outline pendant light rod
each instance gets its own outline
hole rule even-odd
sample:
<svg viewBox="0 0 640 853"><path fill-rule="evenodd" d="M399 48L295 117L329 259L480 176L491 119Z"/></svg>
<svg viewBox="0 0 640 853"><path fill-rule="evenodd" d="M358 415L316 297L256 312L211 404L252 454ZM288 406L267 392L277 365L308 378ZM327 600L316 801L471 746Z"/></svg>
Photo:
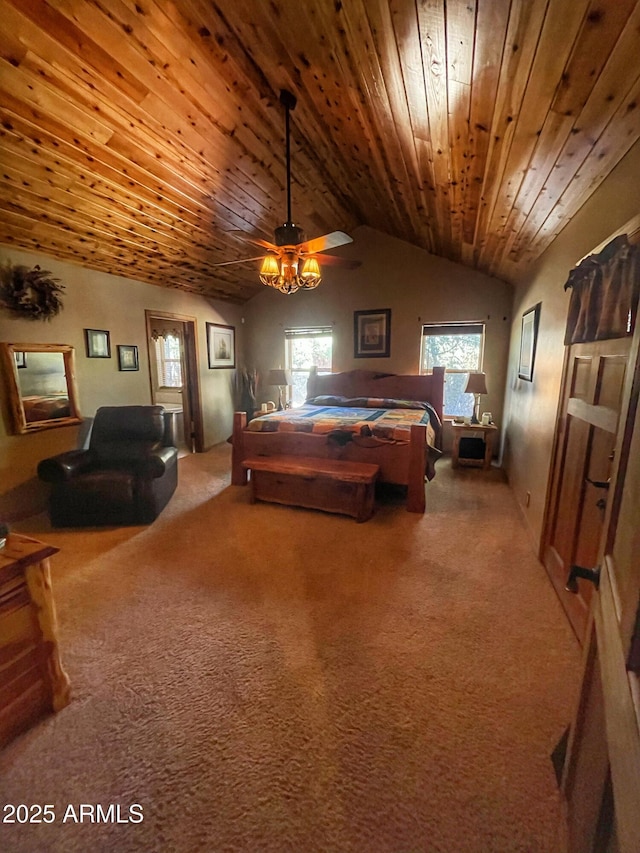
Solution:
<svg viewBox="0 0 640 853"><path fill-rule="evenodd" d="M285 128L286 150L286 172L287 194L287 222L292 223L291 206L291 172L290 139L290 111L296 107L297 99L293 94L287 90L281 90L280 95L280 101L285 108Z"/></svg>
<svg viewBox="0 0 640 853"><path fill-rule="evenodd" d="M286 107L285 118L286 148L286 171L287 193L287 221L292 222L291 205L291 186L290 163L290 122L289 109Z"/></svg>

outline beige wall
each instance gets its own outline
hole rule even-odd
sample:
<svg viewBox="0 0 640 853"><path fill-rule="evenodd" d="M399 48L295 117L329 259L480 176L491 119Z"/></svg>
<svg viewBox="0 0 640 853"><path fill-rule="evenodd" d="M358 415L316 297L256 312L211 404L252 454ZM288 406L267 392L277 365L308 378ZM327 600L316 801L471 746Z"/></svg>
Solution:
<svg viewBox="0 0 640 853"><path fill-rule="evenodd" d="M284 366L284 329L309 325L331 325L334 331L333 370L370 369L398 373L417 373L419 368L421 328L423 323L454 321L482 321L486 323L485 367L489 394L481 400L481 408L493 412L494 419L501 424L511 315L512 288L504 282L438 257L367 227L360 227L353 232L354 242L341 250L342 255L362 261L358 269L349 271L328 267L323 268L323 281L317 290L286 296L267 288L247 304L247 363L264 376L270 367ZM354 358L353 311L358 310L391 308L391 354L389 358ZM258 400L272 399L276 390L260 384L258 390Z"/></svg>
<svg viewBox="0 0 640 853"><path fill-rule="evenodd" d="M517 501L521 507L536 548L540 543L564 356L563 341L569 298L563 287L571 267L640 211L640 144L637 144L569 224L518 285L515 295L505 403L504 464ZM539 335L533 382L526 382L517 378L520 339L520 323L522 313L538 302L542 302ZM531 500L526 507L528 492Z"/></svg>
<svg viewBox="0 0 640 853"><path fill-rule="evenodd" d="M145 309L182 314L197 318L197 344L206 447L224 441L231 434L235 370L208 370L205 322L216 322L236 326L237 364L242 365L243 330L242 311L239 307L210 302L201 297L88 270L43 256L0 247L0 263L10 262L31 267L37 264L53 273L65 287L62 312L50 321L36 321L16 317L5 310L0 310L0 341L12 342L65 343L75 347L80 409L83 416L91 417L100 405L149 404L151 399L145 320ZM36 463L47 456L77 446L78 428L66 427L23 435L12 435L5 405L0 423L0 518L9 520L42 504L44 489L35 479ZM84 328L109 330L112 357L108 359L88 359L85 354ZM117 364L117 344L133 344L139 347L140 368L139 372L119 372ZM4 381L1 387L5 397Z"/></svg>

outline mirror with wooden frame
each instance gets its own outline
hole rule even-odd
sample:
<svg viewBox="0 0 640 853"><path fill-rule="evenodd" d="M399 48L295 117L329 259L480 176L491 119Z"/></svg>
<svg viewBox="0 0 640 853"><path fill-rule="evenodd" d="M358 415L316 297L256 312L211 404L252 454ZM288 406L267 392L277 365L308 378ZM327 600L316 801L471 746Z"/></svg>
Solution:
<svg viewBox="0 0 640 853"><path fill-rule="evenodd" d="M23 343L0 343L0 356L8 398L9 414L14 433L25 433L81 423L75 374L74 348L68 345Z"/></svg>

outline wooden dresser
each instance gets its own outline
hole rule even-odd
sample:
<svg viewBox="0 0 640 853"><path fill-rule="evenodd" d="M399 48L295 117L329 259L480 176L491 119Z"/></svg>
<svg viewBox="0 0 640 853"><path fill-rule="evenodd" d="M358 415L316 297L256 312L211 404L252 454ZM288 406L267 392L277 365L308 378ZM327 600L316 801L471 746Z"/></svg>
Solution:
<svg viewBox="0 0 640 853"><path fill-rule="evenodd" d="M70 699L69 680L62 667L57 644L55 607L52 596L49 559L58 549L28 537L10 533L4 547L0 549L0 747L43 715L63 708Z"/></svg>

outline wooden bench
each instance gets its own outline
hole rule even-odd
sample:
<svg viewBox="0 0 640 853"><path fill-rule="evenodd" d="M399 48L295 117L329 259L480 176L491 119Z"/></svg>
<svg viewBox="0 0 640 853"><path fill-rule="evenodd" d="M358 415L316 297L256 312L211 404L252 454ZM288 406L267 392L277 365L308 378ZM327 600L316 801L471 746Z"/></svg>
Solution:
<svg viewBox="0 0 640 853"><path fill-rule="evenodd" d="M242 465L246 470L250 470L251 502L261 500L344 514L355 517L358 522L364 522L373 515L375 481L379 472L379 466L374 464L310 457L282 456L255 456L244 459Z"/></svg>

